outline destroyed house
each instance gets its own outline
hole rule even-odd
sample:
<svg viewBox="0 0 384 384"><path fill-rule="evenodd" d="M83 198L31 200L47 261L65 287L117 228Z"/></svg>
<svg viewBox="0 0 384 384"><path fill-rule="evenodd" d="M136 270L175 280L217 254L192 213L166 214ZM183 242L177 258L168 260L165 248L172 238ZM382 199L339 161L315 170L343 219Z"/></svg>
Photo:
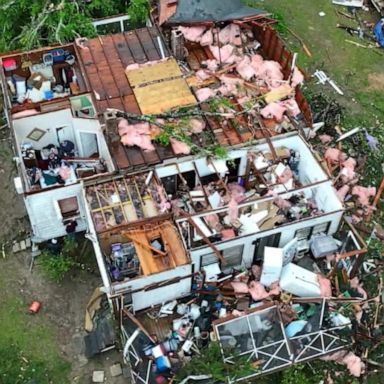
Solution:
<svg viewBox="0 0 384 384"><path fill-rule="evenodd" d="M366 245L342 219L343 209L329 177L304 139L305 133L312 125L310 109L299 88L304 78L295 64L296 57L287 50L272 27L265 12L245 7L232 8L237 2L209 0L202 2L173 1L163 0L153 16L161 20L162 30L155 26L89 39L77 39L75 44L34 51L30 54L7 55L2 58L2 86L6 92L8 114L16 145L20 175L15 181L18 192L23 193L36 242L65 235L68 223L76 219L78 231L84 231L93 245L105 292L117 316L124 344L124 359L130 364L133 383L168 382L181 365L208 343L219 345L224 363L234 363L233 356L239 354L251 362L252 370L245 375L227 378L229 383L246 379L335 351L344 346L349 322L336 314L339 303L323 298L332 296L330 281L323 275L335 273L337 263L344 263L350 276L354 275ZM288 298L286 307L274 299L281 290ZM340 259L332 265L326 257L338 253ZM205 12L194 12L204 6Z"/></svg>
<svg viewBox="0 0 384 384"><path fill-rule="evenodd" d="M66 235L66 227L70 222L77 221L76 231L85 231L87 227L80 180L105 173L112 172L114 168L100 124L92 95L83 76L75 44L46 48L23 53L2 56L1 78L5 97L5 108L13 135L19 177L14 179L17 192L23 195L33 233L33 241L37 243Z"/></svg>

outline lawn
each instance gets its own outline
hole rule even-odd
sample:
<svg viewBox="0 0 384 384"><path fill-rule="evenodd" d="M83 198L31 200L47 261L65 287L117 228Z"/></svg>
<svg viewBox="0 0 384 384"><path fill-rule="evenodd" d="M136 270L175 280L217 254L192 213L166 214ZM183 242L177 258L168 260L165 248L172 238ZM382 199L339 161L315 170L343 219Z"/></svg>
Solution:
<svg viewBox="0 0 384 384"><path fill-rule="evenodd" d="M2 260L0 270L0 383L5 384L46 384L50 383L59 384L66 384L70 366L60 355L59 346L52 328L46 319L42 319L39 315L33 316L28 313L28 305L18 293L18 289L11 288L11 283L19 288L19 283L15 277L10 278L11 272L7 266L9 262Z"/></svg>

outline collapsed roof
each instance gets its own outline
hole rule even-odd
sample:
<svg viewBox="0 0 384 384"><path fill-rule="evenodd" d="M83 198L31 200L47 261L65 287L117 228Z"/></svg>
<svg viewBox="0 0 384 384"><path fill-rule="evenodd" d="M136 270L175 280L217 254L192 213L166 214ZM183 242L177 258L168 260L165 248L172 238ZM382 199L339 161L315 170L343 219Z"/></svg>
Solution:
<svg viewBox="0 0 384 384"><path fill-rule="evenodd" d="M168 15L174 11L173 15L168 18L168 23L180 24L197 23L214 22L225 21L254 18L266 14L265 11L249 7L242 4L240 0L180 0L170 3L169 0L160 0L159 2L160 14L168 12Z"/></svg>

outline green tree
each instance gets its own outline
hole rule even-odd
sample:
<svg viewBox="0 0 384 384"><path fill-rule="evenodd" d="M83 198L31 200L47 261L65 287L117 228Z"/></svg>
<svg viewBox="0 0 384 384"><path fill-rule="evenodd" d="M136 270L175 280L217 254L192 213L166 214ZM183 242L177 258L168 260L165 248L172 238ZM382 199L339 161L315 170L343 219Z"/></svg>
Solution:
<svg viewBox="0 0 384 384"><path fill-rule="evenodd" d="M23 0L0 0L0 51L3 52L16 49L26 50L56 42L63 43L71 41L77 36L90 37L95 36L95 30L92 24L92 19L126 12L130 1L102 0Z"/></svg>

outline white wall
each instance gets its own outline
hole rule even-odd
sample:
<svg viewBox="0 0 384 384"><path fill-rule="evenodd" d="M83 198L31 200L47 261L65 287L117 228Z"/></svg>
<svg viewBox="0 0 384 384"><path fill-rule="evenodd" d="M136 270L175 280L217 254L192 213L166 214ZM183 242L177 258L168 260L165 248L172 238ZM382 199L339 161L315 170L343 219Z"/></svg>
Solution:
<svg viewBox="0 0 384 384"><path fill-rule="evenodd" d="M133 306L134 310L136 311L179 298L183 296L187 296L191 291L192 278L187 278L179 281L179 282L154 289L146 291L140 291L132 294ZM117 283L113 285L114 292L126 290L137 290L154 283L163 282L170 279L186 276L192 273L192 265L187 265L179 266L171 270L166 271L148 276L141 276L121 283Z"/></svg>
<svg viewBox="0 0 384 384"><path fill-rule="evenodd" d="M81 141L80 134L81 132L92 133L96 133L97 137L99 156L104 159L107 163L108 169L109 172L114 170L113 162L104 136L102 130L100 122L96 119L73 118L73 124L75 132L76 142L79 143L78 147L81 148L80 141Z"/></svg>
<svg viewBox="0 0 384 384"><path fill-rule="evenodd" d="M247 268L251 267L253 260L255 246L253 243L258 239L277 233L281 233L279 244L279 247L282 247L292 240L297 230L314 226L323 223L331 222L329 229L328 234L332 235L337 231L343 214L344 212L340 211L325 215L313 217L309 219L276 228L271 230L265 231L242 237L239 237L219 243L214 243L218 250L222 250L239 245L244 245L243 254L243 261L242 265ZM204 246L190 251L192 263L195 265L195 270L200 270L200 256L212 253L212 249L208 246Z"/></svg>
<svg viewBox="0 0 384 384"><path fill-rule="evenodd" d="M75 137L73 132L72 115L70 108L62 110L40 114L13 120L13 127L18 145L19 146L24 142L31 142L35 149L40 149L50 144L58 145L58 142L55 128L66 126L71 127L65 131L68 132L66 139L75 142ZM35 127L47 131L39 141L34 141L26 137Z"/></svg>
<svg viewBox="0 0 384 384"><path fill-rule="evenodd" d="M85 213L85 205L80 184L74 184L69 186L54 189L48 191L44 191L30 195L24 196L25 203L33 232L33 240L36 242L42 242L57 237L65 236L66 232L62 220L59 216L55 205L55 201L76 196L78 200L80 218L76 220L78 224L76 231L84 231L87 227L87 223Z"/></svg>

